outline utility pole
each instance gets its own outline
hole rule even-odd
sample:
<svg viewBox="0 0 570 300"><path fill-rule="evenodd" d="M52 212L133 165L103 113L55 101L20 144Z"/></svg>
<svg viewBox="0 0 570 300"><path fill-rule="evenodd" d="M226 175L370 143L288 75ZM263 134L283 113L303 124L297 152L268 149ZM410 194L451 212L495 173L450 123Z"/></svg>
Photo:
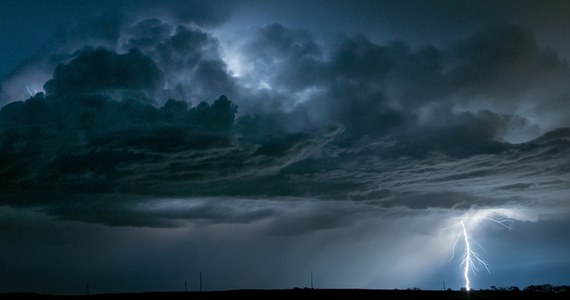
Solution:
<svg viewBox="0 0 570 300"><path fill-rule="evenodd" d="M184 282L184 291L187 292L188 292L187 283L186 279Z"/></svg>
<svg viewBox="0 0 570 300"><path fill-rule="evenodd" d="M202 292L202 272L200 272L199 275L199 291Z"/></svg>
<svg viewBox="0 0 570 300"><path fill-rule="evenodd" d="M445 291L446 290L445 281L444 279L443 281L443 290Z"/></svg>
<svg viewBox="0 0 570 300"><path fill-rule="evenodd" d="M313 289L314 288L313 283L313 273L311 270L310 276L311 274L310 278L311 282L310 280L311 285L311 289Z"/></svg>

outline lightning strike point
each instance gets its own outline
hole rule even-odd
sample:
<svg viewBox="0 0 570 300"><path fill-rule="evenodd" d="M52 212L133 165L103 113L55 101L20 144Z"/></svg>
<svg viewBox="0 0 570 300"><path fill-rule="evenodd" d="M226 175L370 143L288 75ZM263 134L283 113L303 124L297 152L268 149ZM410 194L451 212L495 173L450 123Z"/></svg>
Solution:
<svg viewBox="0 0 570 300"><path fill-rule="evenodd" d="M470 286L469 272L471 261L471 249L469 239L465 225L463 220L461 220L460 224L461 224L463 232L464 239L465 245L464 270L464 274L466 289L467 292L471 289Z"/></svg>

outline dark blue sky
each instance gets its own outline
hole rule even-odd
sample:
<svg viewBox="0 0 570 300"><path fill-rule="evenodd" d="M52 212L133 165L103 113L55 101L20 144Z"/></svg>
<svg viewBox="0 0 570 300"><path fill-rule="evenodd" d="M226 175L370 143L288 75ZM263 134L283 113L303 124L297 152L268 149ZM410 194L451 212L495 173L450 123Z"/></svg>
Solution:
<svg viewBox="0 0 570 300"><path fill-rule="evenodd" d="M3 41L0 64L0 74L5 75L18 65L22 61L30 57L36 53L41 46L49 41L55 31L60 30L72 24L77 20L86 19L93 13L100 13L109 9L113 10L119 6L117 1L102 1L96 4L92 1L57 1L50 2L30 0L18 1L12 1L3 1L1 5L1 16L0 21L3 29L0 34Z"/></svg>
<svg viewBox="0 0 570 300"><path fill-rule="evenodd" d="M472 245L490 267L470 272L472 288L550 283L559 285L570 283L570 240L565 231L570 221L570 143L570 26L570 3L563 1L487 1L68 1L3 1L0 5L0 79L0 292L82 293L88 282L94 292L181 290L186 279L196 289L198 272L203 272L206 290L308 287L310 271L314 273L316 288L408 288L439 289L443 280L453 290L465 286L461 262L465 248L461 221L465 226Z"/></svg>

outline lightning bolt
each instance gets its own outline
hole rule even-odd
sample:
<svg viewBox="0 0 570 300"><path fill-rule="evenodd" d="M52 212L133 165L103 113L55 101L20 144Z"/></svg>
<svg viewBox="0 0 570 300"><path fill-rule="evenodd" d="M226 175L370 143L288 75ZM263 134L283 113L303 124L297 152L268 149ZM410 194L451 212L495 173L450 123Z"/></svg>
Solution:
<svg viewBox="0 0 570 300"><path fill-rule="evenodd" d="M465 288L468 292L471 288L470 274L479 271L483 268L490 273L489 265L481 257L479 253L474 250L474 246L484 250L482 246L470 237L468 227L465 223L466 218L459 218L459 222L449 227L458 227L461 229L455 239L453 246L453 251L450 260L453 260L455 253L455 249L460 238L462 236L465 248L463 258L461 265L463 268L463 275L465 282ZM489 217L487 213L484 212L480 214L474 213L469 220L472 220L468 224L472 225L477 224L481 221L490 221L502 226L510 231L511 227L506 224L513 220L499 220ZM480 219L476 217L481 216Z"/></svg>
<svg viewBox="0 0 570 300"><path fill-rule="evenodd" d="M29 85L26 85L26 89L30 96L31 97L32 97L38 93L38 92L34 87L33 89L33 86L31 90Z"/></svg>
<svg viewBox="0 0 570 300"><path fill-rule="evenodd" d="M468 233L463 220L461 220L460 223L462 227L463 234L465 245L465 255L463 263L464 263L464 274L466 290L469 291L470 289L470 283L469 274L471 262L471 255L472 251L470 245Z"/></svg>
<svg viewBox="0 0 570 300"><path fill-rule="evenodd" d="M30 96L31 97L35 96L34 95L30 89L29 85L26 85L26 89Z"/></svg>
<svg viewBox="0 0 570 300"><path fill-rule="evenodd" d="M465 281L465 288L467 292L471 289L470 282L470 275L471 269L478 272L482 268L486 269L490 273L489 265L483 260L477 252L473 250L472 243L482 249L484 248L474 240L470 239L469 233L465 224L464 219L460 219L459 225L461 228L461 234L463 237L465 248L463 259L461 264L464 269L463 273ZM494 220L504 226L507 226L502 222Z"/></svg>

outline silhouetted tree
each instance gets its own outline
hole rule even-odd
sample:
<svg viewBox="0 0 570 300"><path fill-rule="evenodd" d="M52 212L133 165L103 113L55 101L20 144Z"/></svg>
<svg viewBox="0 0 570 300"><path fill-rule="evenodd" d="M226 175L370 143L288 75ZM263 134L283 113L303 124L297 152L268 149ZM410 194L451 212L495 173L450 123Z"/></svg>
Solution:
<svg viewBox="0 0 570 300"><path fill-rule="evenodd" d="M531 285L525 288L524 291L527 292L531 292L544 293L553 292L553 288L555 288L550 284L544 284L542 285Z"/></svg>

